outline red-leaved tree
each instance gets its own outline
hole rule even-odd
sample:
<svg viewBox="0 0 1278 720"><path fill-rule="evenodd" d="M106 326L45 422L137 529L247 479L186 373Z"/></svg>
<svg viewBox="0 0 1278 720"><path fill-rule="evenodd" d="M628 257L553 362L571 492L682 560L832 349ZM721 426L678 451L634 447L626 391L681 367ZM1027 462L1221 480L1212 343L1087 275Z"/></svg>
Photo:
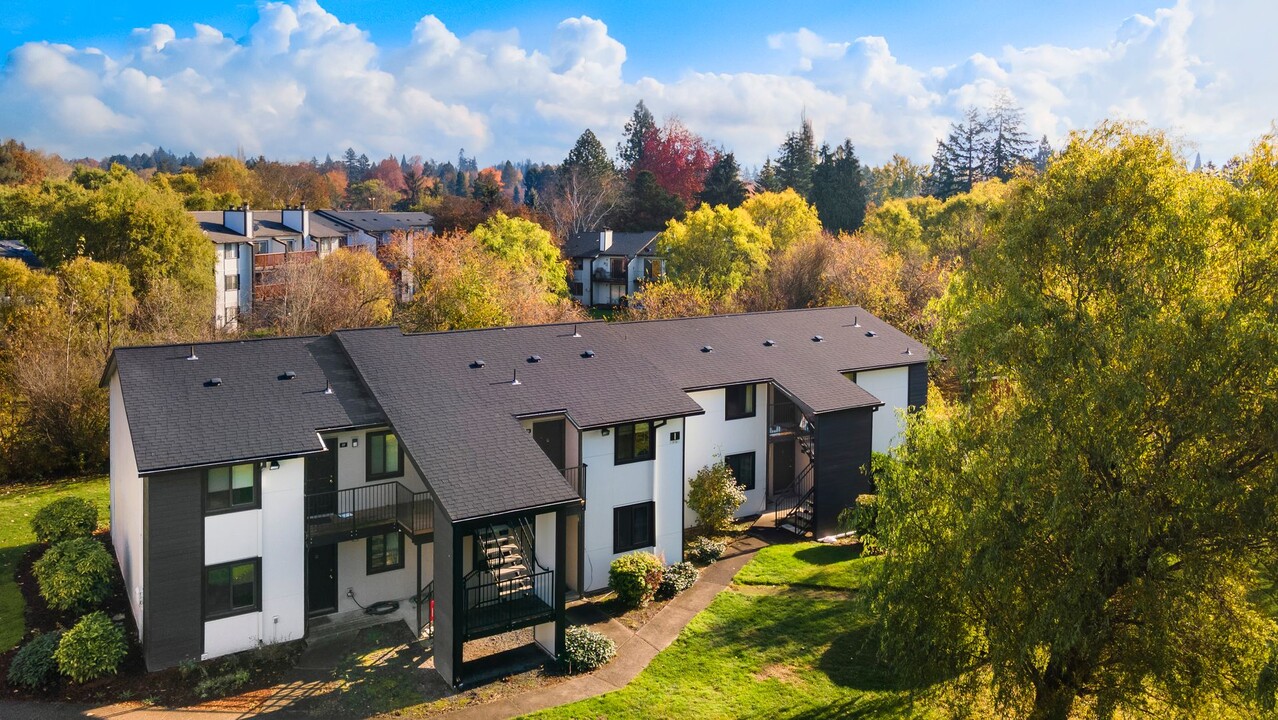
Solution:
<svg viewBox="0 0 1278 720"><path fill-rule="evenodd" d="M631 170L632 176L643 170L652 172L661 188L683 200L686 207L693 208L695 196L703 189L706 176L719 154L704 138L688 129L679 119L672 117L660 128L645 134L641 159Z"/></svg>

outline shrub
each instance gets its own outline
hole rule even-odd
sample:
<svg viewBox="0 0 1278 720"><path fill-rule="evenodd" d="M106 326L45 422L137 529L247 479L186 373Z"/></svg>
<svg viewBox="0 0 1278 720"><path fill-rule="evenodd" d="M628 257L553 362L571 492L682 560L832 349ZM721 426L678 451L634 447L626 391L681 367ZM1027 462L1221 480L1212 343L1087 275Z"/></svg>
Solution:
<svg viewBox="0 0 1278 720"><path fill-rule="evenodd" d="M601 633L582 626L573 626L565 629L565 642L563 659L572 673L593 671L610 661L616 655L616 645L612 639Z"/></svg>
<svg viewBox="0 0 1278 720"><path fill-rule="evenodd" d="M98 611L86 615L70 630L63 635L54 654L61 672L75 681L82 683L116 672L127 652L127 644L123 630L112 622L105 613Z"/></svg>
<svg viewBox="0 0 1278 720"><path fill-rule="evenodd" d="M203 679L196 684L195 691L201 698L222 697L230 694L238 690L248 683L251 677L249 670L243 668L239 668Z"/></svg>
<svg viewBox="0 0 1278 720"><path fill-rule="evenodd" d="M720 532L729 528L735 512L746 501L746 494L736 480L730 468L723 461L701 468L689 483L687 506L696 513L702 526L709 531Z"/></svg>
<svg viewBox="0 0 1278 720"><path fill-rule="evenodd" d="M705 565L715 562L722 556L726 548L725 543L706 537L699 537L690 543L685 553L685 557L693 562Z"/></svg>
<svg viewBox="0 0 1278 720"><path fill-rule="evenodd" d="M877 503L877 495L871 494L861 494L856 497L854 506L845 509L839 514L838 521L841 527L854 532L860 537L871 535L877 535L876 527L878 510Z"/></svg>
<svg viewBox="0 0 1278 720"><path fill-rule="evenodd" d="M884 554L885 551L879 542L876 536L872 535L866 535L861 539L862 547L861 556L871 556Z"/></svg>
<svg viewBox="0 0 1278 720"><path fill-rule="evenodd" d="M47 504L35 513L30 522L31 528L38 542L53 544L64 540L92 535L98 524L98 509L92 502L78 497L65 497Z"/></svg>
<svg viewBox="0 0 1278 720"><path fill-rule="evenodd" d="M58 680L58 665L54 657L62 632L56 631L37 635L21 648L15 655L10 665L7 676L9 684L33 690L48 688Z"/></svg>
<svg viewBox="0 0 1278 720"><path fill-rule="evenodd" d="M701 572L688 561L668 565L664 570L662 580L657 592L657 596L663 598L671 598L692 587Z"/></svg>
<svg viewBox="0 0 1278 720"><path fill-rule="evenodd" d="M99 541L91 537L81 537L62 541L50 548L33 566L33 573L39 585L41 595L52 609L67 611L85 612L101 604L110 596L115 572L115 560Z"/></svg>
<svg viewBox="0 0 1278 720"><path fill-rule="evenodd" d="M616 593L620 602L624 605L635 608L646 606L653 598L662 581L662 563L654 554L646 552L636 552L619 557L611 563L609 575L609 585Z"/></svg>

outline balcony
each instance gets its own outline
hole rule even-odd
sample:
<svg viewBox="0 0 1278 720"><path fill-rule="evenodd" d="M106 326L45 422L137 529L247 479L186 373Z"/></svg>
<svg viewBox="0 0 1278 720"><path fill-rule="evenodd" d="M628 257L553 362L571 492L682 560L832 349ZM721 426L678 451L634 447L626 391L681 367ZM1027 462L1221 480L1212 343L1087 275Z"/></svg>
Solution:
<svg viewBox="0 0 1278 720"><path fill-rule="evenodd" d="M318 251L314 250L303 251L298 250L289 252L269 253L255 253L253 259L255 271L272 270L290 262L309 262L318 258Z"/></svg>
<svg viewBox="0 0 1278 720"><path fill-rule="evenodd" d="M619 273L615 272L611 272L603 268L596 268L592 275L592 280L597 283L616 284L620 284L624 285L628 283L628 274L624 271Z"/></svg>
<svg viewBox="0 0 1278 720"><path fill-rule="evenodd" d="M323 545L391 532L397 529L417 540L433 539L434 504L429 492L416 492L398 482L393 481L342 490L305 495L306 537L308 545Z"/></svg>
<svg viewBox="0 0 1278 720"><path fill-rule="evenodd" d="M579 497L584 500L586 497L586 465L577 466L559 469L568 484Z"/></svg>
<svg viewBox="0 0 1278 720"><path fill-rule="evenodd" d="M555 570L541 570L509 580L492 580L487 573L476 574L467 580L465 590L465 608L462 618L462 635L465 640L472 640L555 620L555 609L546 599L555 597Z"/></svg>

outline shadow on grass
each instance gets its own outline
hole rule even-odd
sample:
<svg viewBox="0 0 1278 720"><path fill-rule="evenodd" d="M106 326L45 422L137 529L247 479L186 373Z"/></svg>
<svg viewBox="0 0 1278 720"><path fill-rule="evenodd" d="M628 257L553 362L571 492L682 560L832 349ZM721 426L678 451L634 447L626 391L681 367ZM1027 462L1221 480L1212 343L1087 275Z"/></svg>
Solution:
<svg viewBox="0 0 1278 720"><path fill-rule="evenodd" d="M831 545L821 544L799 550L794 553L793 557L814 566L826 566L859 558L861 554L861 545Z"/></svg>

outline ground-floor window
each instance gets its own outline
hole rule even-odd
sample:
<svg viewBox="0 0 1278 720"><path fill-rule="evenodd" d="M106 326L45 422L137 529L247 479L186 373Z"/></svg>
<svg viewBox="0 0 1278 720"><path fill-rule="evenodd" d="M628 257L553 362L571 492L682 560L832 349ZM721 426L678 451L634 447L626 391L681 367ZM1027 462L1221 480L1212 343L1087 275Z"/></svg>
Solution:
<svg viewBox="0 0 1278 720"><path fill-rule="evenodd" d="M655 503L652 501L614 508L614 553L621 553L655 545Z"/></svg>
<svg viewBox="0 0 1278 720"><path fill-rule="evenodd" d="M382 535L371 536L367 540L367 574L374 574L386 571L404 568L404 537L401 532L396 531Z"/></svg>
<svg viewBox="0 0 1278 720"><path fill-rule="evenodd" d="M232 562L206 566L204 576L204 619L211 620L261 610L261 576L260 557Z"/></svg>
<svg viewBox="0 0 1278 720"><path fill-rule="evenodd" d="M746 491L755 489L755 452L748 452L725 456L724 462L731 470L739 485Z"/></svg>

